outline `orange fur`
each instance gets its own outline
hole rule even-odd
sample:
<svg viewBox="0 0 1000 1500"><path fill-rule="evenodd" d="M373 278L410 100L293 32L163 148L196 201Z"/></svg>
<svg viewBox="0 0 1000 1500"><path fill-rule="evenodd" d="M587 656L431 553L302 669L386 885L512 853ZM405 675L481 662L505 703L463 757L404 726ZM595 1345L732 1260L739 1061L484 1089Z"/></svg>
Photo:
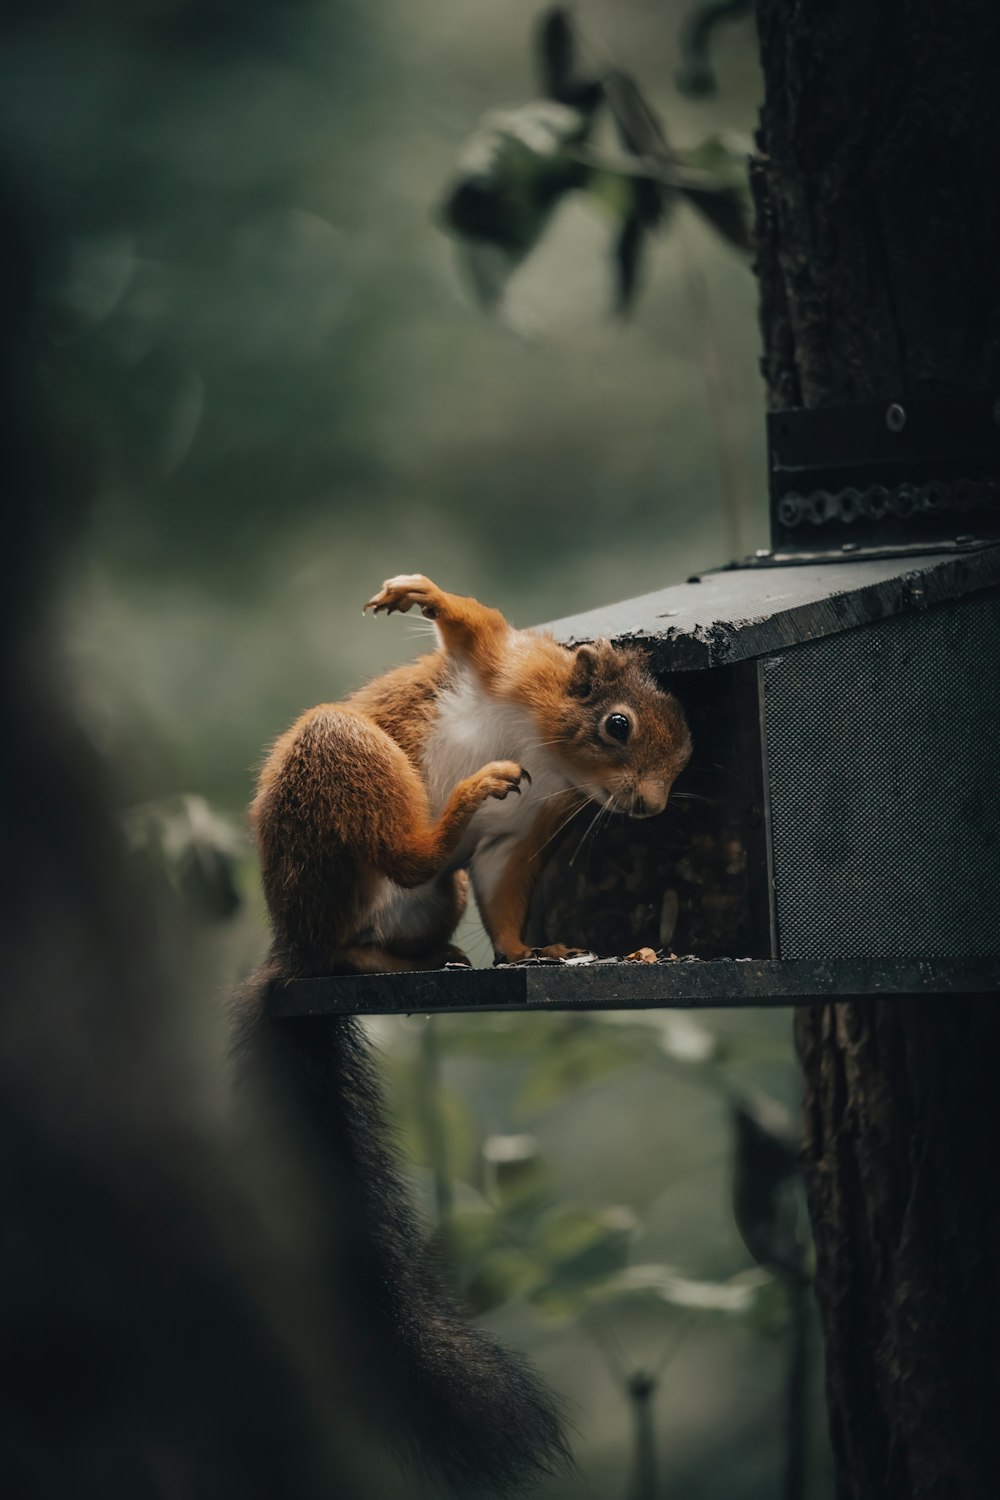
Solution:
<svg viewBox="0 0 1000 1500"><path fill-rule="evenodd" d="M573 808L582 809L586 804L585 799L571 792L549 800L537 817L528 835L514 847L491 900L480 903L481 917L495 949L509 961L522 960L534 954L547 957L566 957L576 951L559 943L536 950L529 949L521 938L532 890L554 836L570 818Z"/></svg>
<svg viewBox="0 0 1000 1500"><path fill-rule="evenodd" d="M474 860L480 839L506 839L502 868L476 886L482 917L498 953L512 959L528 956L521 935L532 886L554 833L575 802L604 801L633 816L659 811L691 750L687 727L677 701L657 688L640 653L598 643L571 652L546 636L512 629L500 613L468 598L447 594L419 574L388 581L365 607L390 613L417 607L438 626L440 650L380 677L339 704L324 704L304 714L275 744L262 771L252 811L280 967L285 975L434 966L456 955L448 944L466 901L465 865ZM515 743L493 746L498 757L458 780L435 815L428 792L449 695L460 682L474 683L483 704L513 711L549 776L561 777L563 789L547 797L531 817L472 822L485 804L529 791L532 767L518 763ZM631 725L627 744L616 743L608 733L609 714Z"/></svg>

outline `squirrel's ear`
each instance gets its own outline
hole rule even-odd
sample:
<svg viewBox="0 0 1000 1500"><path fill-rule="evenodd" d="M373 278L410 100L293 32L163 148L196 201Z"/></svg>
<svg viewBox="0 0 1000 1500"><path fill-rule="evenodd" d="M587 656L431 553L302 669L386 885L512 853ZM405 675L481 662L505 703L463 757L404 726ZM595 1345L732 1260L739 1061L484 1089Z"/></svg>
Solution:
<svg viewBox="0 0 1000 1500"><path fill-rule="evenodd" d="M568 688L569 694L583 699L587 698L590 694L598 661L598 651L595 646L583 645L575 650L573 668Z"/></svg>

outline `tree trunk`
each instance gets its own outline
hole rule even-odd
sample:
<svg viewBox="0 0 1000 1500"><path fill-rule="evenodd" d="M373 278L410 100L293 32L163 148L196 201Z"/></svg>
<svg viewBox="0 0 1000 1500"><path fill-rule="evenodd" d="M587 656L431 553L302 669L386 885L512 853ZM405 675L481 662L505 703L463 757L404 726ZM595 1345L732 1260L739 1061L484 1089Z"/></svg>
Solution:
<svg viewBox="0 0 1000 1500"><path fill-rule="evenodd" d="M764 373L773 407L1000 392L1000 9L994 0L841 0L757 0L766 95L753 174L757 213ZM830 1005L798 1012L795 1032L805 1075L805 1154L817 1255L817 1291L825 1331L828 1395L839 1495L857 1500L982 1500L999 1492L992 1432L1000 1406L1000 1181L991 1157L1000 1137L1000 1005L957 998Z"/></svg>
<svg viewBox="0 0 1000 1500"><path fill-rule="evenodd" d="M1000 177L997 154L1000 143L1000 11L993 0L839 0L759 0L758 12L765 91L754 174L765 376L772 405L810 407L873 399L1000 392Z"/></svg>

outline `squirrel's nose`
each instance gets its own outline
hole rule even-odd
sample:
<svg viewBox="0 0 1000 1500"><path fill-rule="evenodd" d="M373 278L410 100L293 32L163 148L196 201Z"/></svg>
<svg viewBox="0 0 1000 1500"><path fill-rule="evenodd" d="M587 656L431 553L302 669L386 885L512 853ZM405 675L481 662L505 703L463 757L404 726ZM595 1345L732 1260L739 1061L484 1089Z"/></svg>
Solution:
<svg viewBox="0 0 1000 1500"><path fill-rule="evenodd" d="M663 811L666 805L668 796L668 786L664 781L648 777L637 785L633 800L633 813L638 816L653 816Z"/></svg>

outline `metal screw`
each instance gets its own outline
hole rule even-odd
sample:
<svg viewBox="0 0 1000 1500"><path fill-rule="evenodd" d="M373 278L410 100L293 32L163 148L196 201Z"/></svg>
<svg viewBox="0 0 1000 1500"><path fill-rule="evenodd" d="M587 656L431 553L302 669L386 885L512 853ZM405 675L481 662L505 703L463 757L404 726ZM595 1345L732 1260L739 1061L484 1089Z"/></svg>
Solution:
<svg viewBox="0 0 1000 1500"><path fill-rule="evenodd" d="M841 544L841 551L847 553L857 551L858 543L848 541Z"/></svg>
<svg viewBox="0 0 1000 1500"><path fill-rule="evenodd" d="M772 554L771 548L758 548L755 552L755 557L762 558L770 557Z"/></svg>
<svg viewBox="0 0 1000 1500"><path fill-rule="evenodd" d="M904 429L907 419L905 409L898 403L893 403L888 406L885 416L886 425L891 432L898 433Z"/></svg>
<svg viewBox="0 0 1000 1500"><path fill-rule="evenodd" d="M846 523L852 523L856 518L860 508L861 497L859 491L853 488L847 488L839 494L839 507L840 519Z"/></svg>
<svg viewBox="0 0 1000 1500"><path fill-rule="evenodd" d="M791 527L797 526L801 519L801 497L794 494L784 496L779 502L778 507L779 518L783 525Z"/></svg>
<svg viewBox="0 0 1000 1500"><path fill-rule="evenodd" d="M956 545L961 546L966 546L971 544L975 539L973 535L967 534L963 534L956 537Z"/></svg>

